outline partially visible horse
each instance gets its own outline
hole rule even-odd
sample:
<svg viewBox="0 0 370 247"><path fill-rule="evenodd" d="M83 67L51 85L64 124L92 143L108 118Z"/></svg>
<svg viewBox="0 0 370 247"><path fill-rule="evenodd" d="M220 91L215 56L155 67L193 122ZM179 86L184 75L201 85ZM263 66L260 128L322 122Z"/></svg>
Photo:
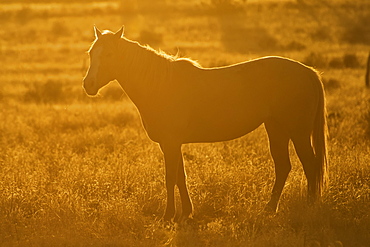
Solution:
<svg viewBox="0 0 370 247"><path fill-rule="evenodd" d="M193 206L188 192L181 148L184 143L217 142L229 140L243 136L263 124L268 134L271 154L275 164L276 178L271 197L265 209L276 211L284 185L291 168L288 147L291 139L302 165L308 182L308 201L316 201L321 195L325 176L327 161L326 139L327 133L325 97L322 83L320 77L316 71L296 61L280 57L266 57L219 68L203 68L192 60L171 56L127 39L123 37L123 27L115 33L108 31L101 32L95 27L96 38L89 51L90 65L83 86L87 94L92 96L97 94L99 89L116 79L138 109L145 129L149 138L160 145L165 161L167 202L164 219L171 220L175 214L174 187L178 186L182 204L182 218L187 218L193 213Z"/></svg>
<svg viewBox="0 0 370 247"><path fill-rule="evenodd" d="M367 62L366 70L365 79L365 83L366 87L370 87L370 53L369 51Z"/></svg>

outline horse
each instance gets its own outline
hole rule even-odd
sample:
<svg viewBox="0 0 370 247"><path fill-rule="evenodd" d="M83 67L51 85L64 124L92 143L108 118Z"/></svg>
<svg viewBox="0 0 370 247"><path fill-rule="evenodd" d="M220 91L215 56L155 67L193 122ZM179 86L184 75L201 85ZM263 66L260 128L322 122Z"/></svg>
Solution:
<svg viewBox="0 0 370 247"><path fill-rule="evenodd" d="M370 87L370 53L369 51L367 62L366 70L365 79L365 83L366 87Z"/></svg>
<svg viewBox="0 0 370 247"><path fill-rule="evenodd" d="M291 140L302 165L307 181L307 193L310 204L320 200L326 176L327 164L327 128L325 95L322 81L318 72L302 63L286 58L274 56L260 58L223 67L205 68L193 60L170 55L126 38L123 34L123 27L116 32L106 30L102 32L94 26L95 39L88 52L90 59L90 65L83 81L83 87L87 95L94 96L98 94L99 90L113 80L117 81L137 108L140 115L142 124L149 138L158 144L164 156L165 170L165 185L167 192L167 200L163 220L172 221L176 213L175 204L175 186L178 187L182 207L180 219L192 218L193 206L186 183L186 176L181 148L183 144L197 143L221 142L238 138L252 131L263 124L267 132L270 151L275 167L275 180L269 201L265 207L267 211L276 212L285 183L291 168L289 153L289 144Z"/></svg>

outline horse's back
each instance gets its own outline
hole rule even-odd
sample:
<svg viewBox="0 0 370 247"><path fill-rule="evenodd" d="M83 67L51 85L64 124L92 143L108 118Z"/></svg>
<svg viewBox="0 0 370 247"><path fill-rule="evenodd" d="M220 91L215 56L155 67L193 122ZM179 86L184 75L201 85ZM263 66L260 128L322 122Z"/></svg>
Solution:
<svg viewBox="0 0 370 247"><path fill-rule="evenodd" d="M185 64L183 72L175 76L178 91L174 93L181 103L182 121L186 122L186 131L188 135L186 142L196 142L221 141L236 138L252 131L264 122L273 120L280 123L290 129L298 129L298 126L309 129L313 123L313 119L318 103L318 83L321 83L316 72L310 68L296 61L278 57L267 57L225 67L210 69L205 69Z"/></svg>
<svg viewBox="0 0 370 247"><path fill-rule="evenodd" d="M296 61L279 57L266 57L247 62L212 70L206 70L203 77L196 83L201 84L195 87L201 92L201 100L204 102L209 99L210 107L216 104L223 105L225 109L234 109L246 112L267 111L271 114L282 114L285 112L298 113L303 111L306 113L314 106L318 96L318 90L321 86L321 82L316 72L312 69Z"/></svg>

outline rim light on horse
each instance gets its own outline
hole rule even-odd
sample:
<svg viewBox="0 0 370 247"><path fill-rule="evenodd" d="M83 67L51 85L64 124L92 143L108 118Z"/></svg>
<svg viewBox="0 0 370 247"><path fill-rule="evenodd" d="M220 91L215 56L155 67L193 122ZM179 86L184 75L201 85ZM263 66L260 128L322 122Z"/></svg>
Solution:
<svg viewBox="0 0 370 247"><path fill-rule="evenodd" d="M266 206L267 210L276 211L284 185L291 168L288 147L291 139L302 165L308 182L308 197L311 202L315 201L320 197L325 177L327 162L326 138L327 134L325 98L323 87L320 77L316 71L296 61L280 57L266 57L221 68L204 68L189 59L173 57L162 52L158 52L147 46L142 46L123 37L123 27L115 33L108 31L101 32L95 27L95 40L89 51L90 65L83 86L88 95L96 95L99 89L116 79L138 109L145 129L150 139L159 144L165 159L167 202L164 219L171 220L175 214L174 187L178 186L182 204L182 218L187 218L193 213L193 208L186 184L186 178L181 148L182 144L189 143L226 141L243 136L263 124L268 134L271 155L275 164L276 177L270 200Z"/></svg>

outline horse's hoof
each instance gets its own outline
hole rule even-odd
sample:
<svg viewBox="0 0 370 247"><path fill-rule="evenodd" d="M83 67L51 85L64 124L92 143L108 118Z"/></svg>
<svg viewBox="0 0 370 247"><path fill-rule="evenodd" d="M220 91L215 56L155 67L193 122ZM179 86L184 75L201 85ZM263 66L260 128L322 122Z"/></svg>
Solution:
<svg viewBox="0 0 370 247"><path fill-rule="evenodd" d="M174 219L175 215L176 214L171 212L169 213L170 212L165 212L165 213L162 218L164 222L172 222Z"/></svg>
<svg viewBox="0 0 370 247"><path fill-rule="evenodd" d="M267 204L264 209L265 212L268 213L275 214L277 211L277 206L271 205L272 204Z"/></svg>
<svg viewBox="0 0 370 247"><path fill-rule="evenodd" d="M180 217L176 225L180 229L194 230L198 229L198 225L194 219L189 217Z"/></svg>

